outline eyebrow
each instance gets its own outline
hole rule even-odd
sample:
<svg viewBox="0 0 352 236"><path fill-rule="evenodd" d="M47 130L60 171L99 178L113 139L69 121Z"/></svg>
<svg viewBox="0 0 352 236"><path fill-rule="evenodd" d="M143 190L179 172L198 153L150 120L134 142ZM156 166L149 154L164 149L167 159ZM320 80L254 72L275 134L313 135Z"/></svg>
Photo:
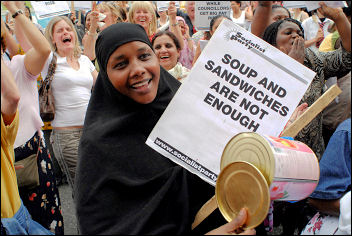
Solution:
<svg viewBox="0 0 352 236"><path fill-rule="evenodd" d="M143 47L145 46L142 47L138 49L137 50L138 53L145 51L149 50L148 49L148 47ZM123 54L120 55L115 57L114 59L116 60L120 60L124 58L126 56Z"/></svg>

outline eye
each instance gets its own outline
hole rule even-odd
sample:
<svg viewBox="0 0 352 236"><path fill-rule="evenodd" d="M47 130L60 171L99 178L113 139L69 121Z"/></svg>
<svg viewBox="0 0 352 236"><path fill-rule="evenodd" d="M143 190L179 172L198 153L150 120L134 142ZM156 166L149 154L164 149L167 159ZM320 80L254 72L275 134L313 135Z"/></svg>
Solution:
<svg viewBox="0 0 352 236"><path fill-rule="evenodd" d="M168 43L166 44L166 48L172 48L172 44Z"/></svg>
<svg viewBox="0 0 352 236"><path fill-rule="evenodd" d="M128 62L129 61L126 60L119 62L114 65L116 66L113 66L113 69L115 69L119 70L125 68L127 66Z"/></svg>
<svg viewBox="0 0 352 236"><path fill-rule="evenodd" d="M159 45L158 43L154 48L154 49L159 50L161 47L160 43Z"/></svg>
<svg viewBox="0 0 352 236"><path fill-rule="evenodd" d="M149 53L143 53L142 56L141 54L139 58L142 60L148 60L151 56L151 54Z"/></svg>

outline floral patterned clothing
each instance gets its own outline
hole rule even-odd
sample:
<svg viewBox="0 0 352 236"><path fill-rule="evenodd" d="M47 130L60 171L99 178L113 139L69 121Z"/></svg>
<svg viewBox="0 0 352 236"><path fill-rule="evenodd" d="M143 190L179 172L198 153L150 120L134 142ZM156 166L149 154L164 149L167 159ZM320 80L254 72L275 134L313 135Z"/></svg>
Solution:
<svg viewBox="0 0 352 236"><path fill-rule="evenodd" d="M317 73L315 77L308 88L301 101L301 103L306 102L310 107L323 93L323 88L325 83L325 79L336 76L339 78L347 74L351 69L351 52L346 51L342 46L338 49L331 52L320 52L316 53L308 48L305 52L305 56L304 65ZM304 143L312 149L320 161L320 159L325 149L325 147L322 132L322 113L319 113L308 125L299 132L295 139Z"/></svg>
<svg viewBox="0 0 352 236"><path fill-rule="evenodd" d="M36 154L38 150L38 143L40 149L38 153L37 163L38 167L40 185L32 189L19 188L19 193L24 205L25 205L33 219L49 230L58 235L63 235L64 233L63 219L59 194L54 175L52 161L43 139L39 137L38 133L37 131L32 138L24 144L16 148L15 149L15 161L19 161L33 154Z"/></svg>
<svg viewBox="0 0 352 236"><path fill-rule="evenodd" d="M303 229L302 235L333 235L337 232L338 228L339 217L322 214L318 212L309 222L304 230Z"/></svg>

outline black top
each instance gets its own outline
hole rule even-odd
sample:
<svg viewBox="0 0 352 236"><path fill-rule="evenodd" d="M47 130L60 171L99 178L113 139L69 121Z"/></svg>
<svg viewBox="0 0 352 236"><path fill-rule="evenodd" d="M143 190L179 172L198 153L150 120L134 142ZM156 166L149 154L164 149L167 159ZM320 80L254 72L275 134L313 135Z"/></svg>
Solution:
<svg viewBox="0 0 352 236"><path fill-rule="evenodd" d="M140 104L118 92L111 83L106 73L107 61L116 48L127 42L138 40L150 44L149 40L143 28L139 25L127 23L118 23L107 28L99 35L96 46L96 53L100 68L100 72L88 107L82 137L80 141L78 163L75 184L75 202L80 233L85 234L181 234L189 232L195 215L202 205L214 194L215 188L160 154L145 144L148 136L179 87L180 83L161 67L160 80L156 97L153 102L146 104Z"/></svg>

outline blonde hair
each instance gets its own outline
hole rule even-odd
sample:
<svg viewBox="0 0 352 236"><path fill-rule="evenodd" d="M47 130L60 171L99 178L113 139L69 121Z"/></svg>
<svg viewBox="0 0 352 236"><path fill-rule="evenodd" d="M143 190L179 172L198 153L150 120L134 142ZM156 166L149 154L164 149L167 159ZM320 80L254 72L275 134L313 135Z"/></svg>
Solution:
<svg viewBox="0 0 352 236"><path fill-rule="evenodd" d="M149 25L148 28L148 32L146 32L148 36L150 36L157 31L157 21L156 16L152 3L151 3L147 1L134 1L129 10L128 15L128 22L132 23L136 23L134 20L134 12L139 9L143 9L148 11L152 16L152 20Z"/></svg>
<svg viewBox="0 0 352 236"><path fill-rule="evenodd" d="M53 43L53 32L55 25L59 22L63 20L70 26L73 31L75 35L74 50L74 57L79 58L82 52L82 51L79 44L78 37L76 30L71 20L65 16L54 16L49 22L45 29L45 33L44 34L50 45L53 52L57 52L57 49L56 44Z"/></svg>
<svg viewBox="0 0 352 236"><path fill-rule="evenodd" d="M122 22L123 20L123 18L120 12L120 7L117 5L111 2L102 2L98 4L97 7L98 11L100 9L109 10L112 14L115 18L116 16L116 22L114 23Z"/></svg>

